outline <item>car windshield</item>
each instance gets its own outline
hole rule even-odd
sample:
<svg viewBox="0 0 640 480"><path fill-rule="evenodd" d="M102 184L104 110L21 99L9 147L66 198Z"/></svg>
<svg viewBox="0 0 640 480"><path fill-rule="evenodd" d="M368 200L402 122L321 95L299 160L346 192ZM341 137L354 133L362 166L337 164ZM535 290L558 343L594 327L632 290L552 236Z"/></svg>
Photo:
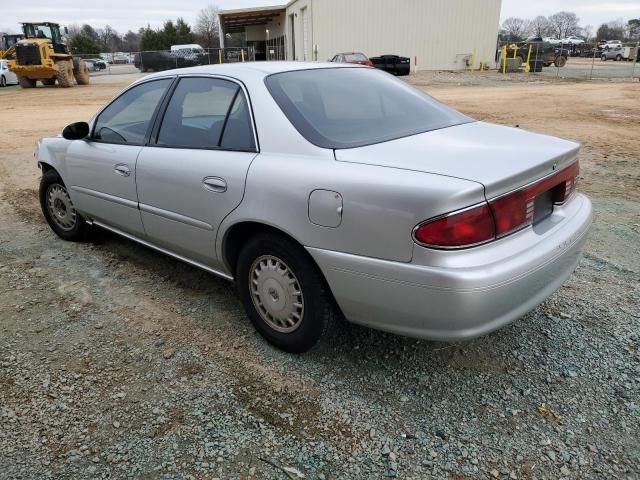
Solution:
<svg viewBox="0 0 640 480"><path fill-rule="evenodd" d="M384 72L362 68L328 68L285 72L271 75L265 80L268 90L294 127L310 142L320 147L334 149L351 148L378 143L473 121L468 117L438 102L431 97Z"/></svg>

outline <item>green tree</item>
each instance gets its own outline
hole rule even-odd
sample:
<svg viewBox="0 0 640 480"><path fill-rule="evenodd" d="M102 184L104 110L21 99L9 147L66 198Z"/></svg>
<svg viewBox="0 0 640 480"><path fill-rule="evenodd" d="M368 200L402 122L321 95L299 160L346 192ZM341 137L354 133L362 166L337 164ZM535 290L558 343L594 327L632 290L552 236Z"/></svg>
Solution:
<svg viewBox="0 0 640 480"><path fill-rule="evenodd" d="M192 31L190 26L185 22L183 18L178 18L175 25L176 33L175 44L190 44L194 42L194 35Z"/></svg>
<svg viewBox="0 0 640 480"><path fill-rule="evenodd" d="M87 35L81 33L74 36L70 41L69 45L71 49L74 54L96 54L100 53L101 49L99 44L94 39Z"/></svg>

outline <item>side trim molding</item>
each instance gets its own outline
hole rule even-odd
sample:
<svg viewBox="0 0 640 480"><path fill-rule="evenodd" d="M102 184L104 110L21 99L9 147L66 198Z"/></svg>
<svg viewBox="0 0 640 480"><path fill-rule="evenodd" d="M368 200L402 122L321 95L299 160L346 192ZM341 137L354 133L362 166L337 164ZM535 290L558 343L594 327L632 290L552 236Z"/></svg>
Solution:
<svg viewBox="0 0 640 480"><path fill-rule="evenodd" d="M97 221L87 220L87 223L91 225L95 225L110 231L116 234L138 243L191 265L206 271L229 281L233 281L235 279L231 275L214 269L203 264L187 258L155 245L147 241L141 239L135 236L109 226Z"/></svg>
<svg viewBox="0 0 640 480"><path fill-rule="evenodd" d="M97 198L132 208L138 209L138 203L134 201L104 193L97 191L77 186L71 186L71 190L80 193Z"/></svg>
<svg viewBox="0 0 640 480"><path fill-rule="evenodd" d="M139 209L143 212L148 213L191 226L211 231L213 231L214 227L207 223L176 213L141 203L140 202Z"/></svg>

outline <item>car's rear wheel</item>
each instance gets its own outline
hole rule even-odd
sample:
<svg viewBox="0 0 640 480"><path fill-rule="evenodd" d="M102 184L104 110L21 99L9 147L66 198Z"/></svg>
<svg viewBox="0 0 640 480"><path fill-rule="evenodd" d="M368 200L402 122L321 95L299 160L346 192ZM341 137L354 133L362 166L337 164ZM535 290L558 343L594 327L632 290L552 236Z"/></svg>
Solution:
<svg viewBox="0 0 640 480"><path fill-rule="evenodd" d="M248 241L240 252L236 270L236 279L239 296L250 319L257 330L265 339L280 349L293 353L305 352L313 347L330 329L335 317L335 308L333 299L324 279L317 267L304 249L286 237L273 234L262 234Z"/></svg>
<svg viewBox="0 0 640 480"><path fill-rule="evenodd" d="M567 61L567 58L562 55L560 55L555 59L554 63L556 67L561 68L565 66Z"/></svg>
<svg viewBox="0 0 640 480"><path fill-rule="evenodd" d="M621 55L617 55L616 57L616 61L620 61L622 60L622 56Z"/></svg>
<svg viewBox="0 0 640 480"><path fill-rule="evenodd" d="M85 239L88 228L86 221L76 210L70 197L65 185L59 175L53 170L49 170L43 174L41 179L39 193L41 208L47 222L51 228L60 238L70 241L79 241Z"/></svg>

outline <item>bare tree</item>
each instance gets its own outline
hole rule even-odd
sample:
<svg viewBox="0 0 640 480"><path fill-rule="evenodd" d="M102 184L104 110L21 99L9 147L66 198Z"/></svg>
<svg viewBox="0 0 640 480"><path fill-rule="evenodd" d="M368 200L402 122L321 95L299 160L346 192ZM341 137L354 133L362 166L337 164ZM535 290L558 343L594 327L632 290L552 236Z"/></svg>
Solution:
<svg viewBox="0 0 640 480"><path fill-rule="evenodd" d="M208 48L213 48L219 46L219 40L220 30L218 14L219 9L216 5L210 4L208 6L201 10L199 12L196 19L194 30L195 33L203 47Z"/></svg>
<svg viewBox="0 0 640 480"><path fill-rule="evenodd" d="M544 16L536 16L530 23L530 32L533 36L540 37L546 37L550 35L550 29L549 20Z"/></svg>
<svg viewBox="0 0 640 480"><path fill-rule="evenodd" d="M508 41L521 41L526 35L529 29L529 21L519 18L511 17L505 20L502 25L502 28L506 36Z"/></svg>
<svg viewBox="0 0 640 480"><path fill-rule="evenodd" d="M592 25L588 25L582 28L582 35L584 38L586 42L588 42L593 38L594 34L594 28Z"/></svg>
<svg viewBox="0 0 640 480"><path fill-rule="evenodd" d="M580 33L579 20L575 13L562 11L552 15L548 18L551 30L556 38L563 39L571 35L576 35Z"/></svg>

